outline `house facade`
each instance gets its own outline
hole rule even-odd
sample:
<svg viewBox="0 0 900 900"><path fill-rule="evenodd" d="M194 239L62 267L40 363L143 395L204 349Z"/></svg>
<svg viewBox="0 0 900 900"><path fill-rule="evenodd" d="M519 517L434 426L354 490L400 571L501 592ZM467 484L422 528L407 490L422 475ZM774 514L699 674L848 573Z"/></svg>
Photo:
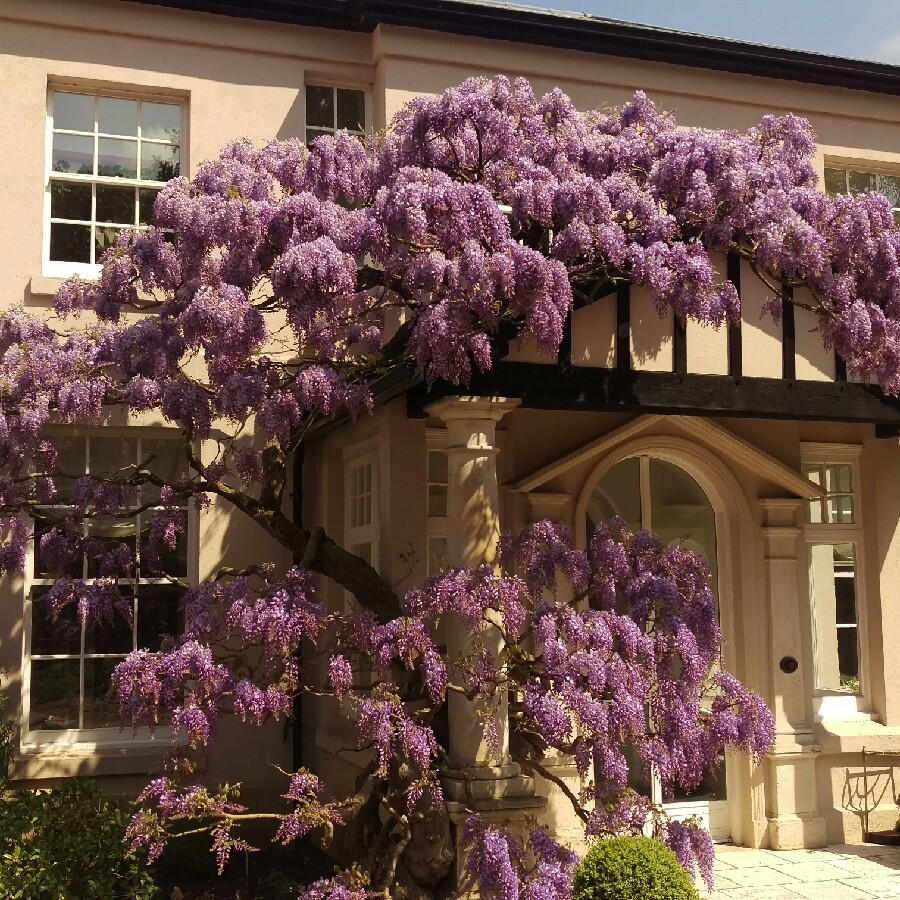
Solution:
<svg viewBox="0 0 900 900"><path fill-rule="evenodd" d="M659 317L642 290L623 288L574 313L557 361L514 340L490 374L476 377L464 393L399 370L382 379L373 416L320 428L309 436L295 486L295 510L373 564L399 591L450 565L490 561L498 533L544 518L566 521L583 547L592 524L615 514L701 552L711 566L724 639L723 666L764 697L776 715L777 743L759 766L736 754L696 792L669 805L672 815L702 815L718 840L784 849L863 839L864 809L872 831L892 828L897 818L893 784L900 756L900 404L868 385L848 380L841 360L822 348L811 313L789 306L780 324L761 316L768 292L745 263L722 257L720 271L740 288L743 321L718 331ZM96 272L96 260L120 228L146 225L154 195L173 174L189 174L231 139L313 138L343 127L359 133L383 129L407 100L437 93L474 75L525 76L538 94L559 86L583 109L622 104L640 89L685 125L746 130L767 113L793 113L810 119L818 136L817 165L824 191L881 190L900 208L900 69L590 19L472 2L320 4L188 0L163 4L109 0L7 0L0 9L0 107L4 112L0 174L5 200L0 226L2 304L47 311L63 276ZM130 634L52 633L34 601L48 584L34 550L25 576L0 582L0 674L22 728L15 777L30 785L85 772L104 778L112 790L136 791L167 750L166 736L120 730L105 698L106 678L116 662L177 616L178 597L139 577L133 586L138 622ZM303 705L302 728L220 729L210 777L246 783L244 798L262 804L283 790L276 766L312 765L331 784L350 785L364 761L347 749L352 729L335 704L324 700ZM502 819L534 813L574 841L578 826L557 786L521 771L509 758L491 760L465 703L451 708L450 762L477 777L446 790L452 812L478 803ZM191 519L190 538L172 561L172 573L198 580L223 564L239 566L265 558L291 562L221 501ZM149 441L165 460L166 423L111 419L103 429L57 436L74 464L90 470L91 458L140 460ZM555 776L574 783L575 771L565 758L546 761ZM339 586L325 584L325 597L337 607L346 601Z"/></svg>

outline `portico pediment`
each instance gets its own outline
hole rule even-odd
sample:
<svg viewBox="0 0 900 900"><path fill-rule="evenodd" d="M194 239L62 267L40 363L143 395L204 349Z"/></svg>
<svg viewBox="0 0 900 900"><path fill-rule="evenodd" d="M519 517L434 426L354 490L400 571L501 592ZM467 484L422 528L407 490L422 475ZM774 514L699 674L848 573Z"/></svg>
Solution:
<svg viewBox="0 0 900 900"><path fill-rule="evenodd" d="M580 447L509 485L512 491L522 493L535 491L572 468L588 460L601 457L634 440L651 434L662 422L666 423L667 436L671 436L672 427L680 432L679 437L688 439L716 452L723 458L768 480L796 497L807 499L824 496L824 490L785 464L722 427L707 419L699 417L648 414L637 418Z"/></svg>

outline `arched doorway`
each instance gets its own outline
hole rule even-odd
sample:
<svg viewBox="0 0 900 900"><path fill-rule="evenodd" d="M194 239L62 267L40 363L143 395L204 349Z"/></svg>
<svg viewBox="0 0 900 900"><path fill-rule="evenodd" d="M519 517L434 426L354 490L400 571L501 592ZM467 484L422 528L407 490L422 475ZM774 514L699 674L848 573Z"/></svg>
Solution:
<svg viewBox="0 0 900 900"><path fill-rule="evenodd" d="M588 496L585 511L585 533L590 536L595 525L614 516L622 517L630 530L646 529L656 533L665 544L679 543L702 556L710 567L713 591L720 597L718 580L719 572L715 511L705 491L689 473L671 461L644 453L626 457L613 465L597 480ZM677 789L671 801L662 805L672 818L681 819L696 816L701 818L715 841L726 841L732 838L726 782L726 762L723 758L719 767L708 772L702 783L692 793ZM662 801L661 788L657 778L646 779L636 773L633 786L648 795L658 804Z"/></svg>

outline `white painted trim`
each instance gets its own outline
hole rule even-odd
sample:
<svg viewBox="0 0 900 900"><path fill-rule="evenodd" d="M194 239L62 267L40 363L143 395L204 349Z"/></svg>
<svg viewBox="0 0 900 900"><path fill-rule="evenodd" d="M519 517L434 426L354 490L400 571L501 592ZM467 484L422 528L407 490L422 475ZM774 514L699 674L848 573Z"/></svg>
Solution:
<svg viewBox="0 0 900 900"><path fill-rule="evenodd" d="M575 506L574 530L577 547L586 545L586 514L591 492L597 483L615 464L628 457L650 455L677 465L694 478L709 498L715 516L718 574L718 590L723 666L747 683L747 675L739 669L736 642L739 612L741 633L752 624L754 640L762 640L762 634L754 600L760 594L756 574L761 557L759 535L753 525L755 519L748 501L734 475L719 456L713 453L709 441L693 441L680 436L641 434L647 426L662 417L647 416L644 428L629 422L627 440L615 441L613 448L607 448L603 439L590 443L590 453L579 454L579 462L601 457L584 479ZM753 809L765 807L765 785L751 783L752 770L744 754L726 751L726 783L730 837L737 843L754 841ZM765 691L767 674L765 663L757 674L756 690Z"/></svg>
<svg viewBox="0 0 900 900"><path fill-rule="evenodd" d="M188 97L183 91L176 94L151 88L122 85L108 86L94 82L65 80L51 77L48 81L46 93L44 172L44 198L42 228L41 276L45 279L65 279L75 275L90 280L98 279L101 269L100 263L78 263L50 259L50 179L64 180L92 186L91 233L90 251L93 255L93 233L96 222L95 185L107 185L160 190L166 183L141 179L140 167L141 159L137 161L138 169L136 178L115 178L97 175L74 176L53 172L51 163L53 142L53 120L52 99L54 92L82 93L93 97L95 112L94 153L96 159L97 149L96 112L98 98L121 98L140 102L161 103L179 107L181 115L181 130L178 147L180 173L186 176L189 172L188 141L189 137L189 116ZM135 136L139 154L145 140L141 136ZM152 144L165 142L147 139L147 143Z"/></svg>
<svg viewBox="0 0 900 900"><path fill-rule="evenodd" d="M113 753L124 748L138 750L153 746L159 748L166 741L172 746L176 737L169 726L131 728L126 725L97 728L71 728L56 730L30 729L32 655L31 651L33 590L46 585L48 579L34 577L34 542L32 521L31 532L26 551L26 575L22 600L23 619L21 655L22 663L21 724L21 749L25 752L57 747L83 751L94 748L102 755L101 748ZM81 431L86 437L105 437L126 436L136 441L136 462L143 458L141 440L164 438L179 441L180 435L172 428L130 426L114 427L88 428ZM187 554L185 579L191 586L199 582L199 558L200 534L199 515L192 503L186 506L187 520ZM78 654L59 654L58 659L77 660L82 666L86 658L99 658L95 655L87 656L84 651L82 631L82 643ZM47 436L72 434L72 430L52 425ZM134 585L160 584L161 579L131 580ZM79 687L79 718L84 704L84 686L82 681ZM47 655L35 654L41 659ZM123 654L106 654L111 657ZM153 513L149 510L141 515Z"/></svg>
<svg viewBox="0 0 900 900"><path fill-rule="evenodd" d="M861 454L862 446L855 444L829 443L825 442L801 442L800 446L801 458L802 463L826 462L831 463L852 463L858 460Z"/></svg>
<svg viewBox="0 0 900 900"><path fill-rule="evenodd" d="M861 708L861 695L845 693L819 693L813 697L813 706L815 722L873 720L875 716Z"/></svg>
<svg viewBox="0 0 900 900"><path fill-rule="evenodd" d="M866 555L865 551L862 506L863 493L860 489L860 469L861 445L827 442L801 442L801 464L841 464L851 466L854 523L806 523L802 526L806 556L802 563L809 569L809 547L815 544L853 543L854 551L858 650L859 654L859 693L852 694L816 687L818 664L816 611L811 594L808 598L810 613L813 672L812 701L815 721L855 721L871 719L871 689L868 656L869 651Z"/></svg>
<svg viewBox="0 0 900 900"><path fill-rule="evenodd" d="M730 824L729 801L707 801L681 801L663 804L663 808L669 817L676 821L682 821L689 818L700 817L704 828L708 830L714 842L721 843L730 841L732 836Z"/></svg>

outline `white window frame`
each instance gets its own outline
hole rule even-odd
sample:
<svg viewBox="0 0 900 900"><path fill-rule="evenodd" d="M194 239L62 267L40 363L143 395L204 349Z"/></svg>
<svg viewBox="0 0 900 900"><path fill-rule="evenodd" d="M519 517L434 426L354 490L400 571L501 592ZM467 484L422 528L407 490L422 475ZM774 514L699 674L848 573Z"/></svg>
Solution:
<svg viewBox="0 0 900 900"><path fill-rule="evenodd" d="M47 89L46 108L44 166L44 206L42 248L42 273L45 277L62 278L78 275L88 279L98 278L101 268L99 263L82 263L50 259L51 219L51 180L68 181L92 185L91 250L93 254L93 228L96 224L96 185L105 185L159 190L168 182L152 181L140 177L140 163L137 173L138 177L133 179L98 175L68 175L53 171L52 164L54 125L53 114L53 97L56 92L81 94L93 97L96 105L98 98L124 99L178 106L181 113L181 132L179 146L179 172L184 175L188 170L187 135L188 102L185 97L154 93L150 90L135 90L98 87L87 84L50 82ZM165 142L148 140L148 143L157 143L165 147ZM95 142L98 135L95 118ZM93 156L97 156L96 144ZM146 139L136 138L140 143Z"/></svg>
<svg viewBox="0 0 900 900"><path fill-rule="evenodd" d="M435 452L445 453L447 445L447 433L445 429L426 429L425 482L426 487L424 500L426 524L425 572L428 577L441 573L438 571L431 571L432 544L437 541L443 541L446 555L446 545L448 534L448 521L447 516L434 516L430 514L429 503L429 486L439 482L431 482L429 478L429 454ZM448 498L449 502L449 470L448 472Z"/></svg>
<svg viewBox="0 0 900 900"><path fill-rule="evenodd" d="M380 564L380 482L378 446L374 441L368 441L344 449L343 457L343 473L344 547L348 552L356 553L355 547L367 543L370 547L370 565L378 572ZM354 473L370 466L370 519L360 524L353 524L352 505L355 498L353 490ZM375 677L371 669L354 664L354 681L359 684L370 685ZM355 609L356 600L348 590L343 590L344 614L350 613Z"/></svg>
<svg viewBox="0 0 900 900"><path fill-rule="evenodd" d="M101 753L105 748L136 749L163 744L170 745L173 737L172 728L165 726L132 728L124 719L121 725L100 728L47 730L30 728L32 656L31 648L33 591L35 587L46 586L52 579L35 577L33 522L26 553L26 574L23 604L23 638L22 653L21 748L26 752L57 747L65 747L85 751L96 750ZM199 579L199 522L194 506L187 504L187 562L186 579L189 584L197 584ZM122 437L138 439L138 458L141 438L181 440L171 429L153 428L141 428L137 435L132 429L106 428L102 432L88 431L85 436ZM164 578L130 579L137 584L167 584ZM59 659L85 659L82 634L82 648L77 657L73 654L60 654ZM49 438L65 436L63 432L54 431L49 434ZM83 683L80 688L79 704L83 704ZM105 654L109 656L118 656L122 654Z"/></svg>
<svg viewBox="0 0 900 900"><path fill-rule="evenodd" d="M859 692L854 693L818 687L818 663L816 607L811 591L809 596L813 669L814 678L812 686L814 714L817 721L871 719L866 605L866 560L862 522L859 460L862 447L858 445L818 442L803 442L801 446L801 465L850 465L853 502L853 523L809 523L804 520L805 566L810 567L810 548L814 545L850 543L854 545L854 559L858 648L859 658Z"/></svg>
<svg viewBox="0 0 900 900"><path fill-rule="evenodd" d="M338 81L328 78L306 77L304 84L303 94L304 104L304 123L303 142L308 144L307 131L316 131L320 135L333 135L342 129L337 128L337 90L355 91L363 94L365 123L363 131L348 130L349 134L357 135L361 138L372 132L372 99L370 87L363 85ZM334 109L333 128L308 124L308 112L306 102L306 92L307 88L328 88L333 91Z"/></svg>
<svg viewBox="0 0 900 900"><path fill-rule="evenodd" d="M853 160L825 158L822 174L822 190L828 193L825 181L825 170L845 171L845 190L838 193L851 195L849 187L849 172L854 171L862 174L876 176L876 193L886 197L880 190L880 179L884 176L895 178L900 178L900 172L897 168L886 167L870 160L860 159ZM893 206L892 211L896 222L900 223L900 206Z"/></svg>
<svg viewBox="0 0 900 900"><path fill-rule="evenodd" d="M366 543L370 546L371 560L369 564L378 571L380 557L379 550L380 528L379 504L380 500L378 455L376 450L364 446L349 449L344 455L344 473L343 477L344 491L344 547L350 552L354 552L353 547ZM370 519L360 524L353 524L352 503L354 499L353 486L354 473L370 465Z"/></svg>

